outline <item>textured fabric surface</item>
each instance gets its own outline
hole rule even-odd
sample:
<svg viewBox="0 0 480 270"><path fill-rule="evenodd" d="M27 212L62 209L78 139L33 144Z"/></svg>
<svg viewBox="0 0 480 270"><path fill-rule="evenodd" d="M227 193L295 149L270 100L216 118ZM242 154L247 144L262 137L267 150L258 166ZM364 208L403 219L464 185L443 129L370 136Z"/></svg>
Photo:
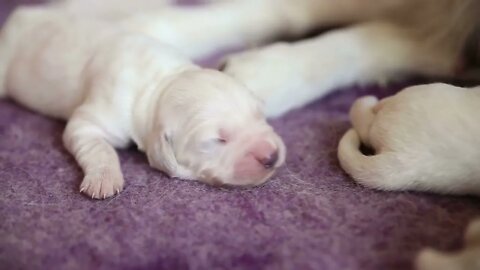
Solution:
<svg viewBox="0 0 480 270"><path fill-rule="evenodd" d="M340 137L348 128L347 109L356 97L366 94L374 94L381 97L396 92L403 85L392 85L386 88L374 87L350 87L271 122L284 139L289 151L286 164L271 181L261 187L250 189L226 189L210 187L197 182L173 180L150 168L144 155L132 149L119 151L126 182L126 188L120 195L105 201L91 200L77 192L83 174L72 158L62 147L61 138L64 123L36 114L9 101L0 100L0 269L321 269L325 270L370 269L411 269L416 252L426 246L453 251L461 246L462 232L470 219L480 214L479 200L471 197L454 197L405 192L397 193L373 191L355 184L341 170L336 159L336 147ZM0 2L1 14L5 15L14 2Z"/></svg>

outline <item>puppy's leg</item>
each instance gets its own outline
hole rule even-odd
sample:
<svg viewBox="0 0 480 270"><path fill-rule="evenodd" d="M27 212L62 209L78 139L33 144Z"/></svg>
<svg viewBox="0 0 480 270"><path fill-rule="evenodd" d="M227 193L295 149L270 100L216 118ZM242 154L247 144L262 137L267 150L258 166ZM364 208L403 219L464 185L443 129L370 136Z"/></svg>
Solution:
<svg viewBox="0 0 480 270"><path fill-rule="evenodd" d="M124 181L116 151L109 143L110 136L87 115L77 110L68 122L67 126L64 132L63 139L65 146L76 159L83 171L85 175L80 186L80 191L96 199L104 199L112 196L119 192L123 189Z"/></svg>
<svg viewBox="0 0 480 270"><path fill-rule="evenodd" d="M370 20L403 7L402 1L348 0L333 1L329 0L220 0L207 0L210 4L191 7L168 7L157 10L151 9L124 20L123 25L131 30L142 32L158 39L178 49L191 58L197 59L212 53L219 49L234 48L263 44L277 37L298 37L320 27Z"/></svg>
<svg viewBox="0 0 480 270"><path fill-rule="evenodd" d="M142 32L158 39L178 49L186 55L192 58L198 58L212 53L221 48L234 48L262 44L278 36L298 36L328 22L336 14L327 12L334 6L339 6L332 1L302 0L297 1L287 0L242 0L238 1L220 1L206 5L191 7L169 7L157 11L145 12L122 21L123 26L130 30ZM326 18L323 21L316 18Z"/></svg>
<svg viewBox="0 0 480 270"><path fill-rule="evenodd" d="M266 114L270 117L276 117L292 109L303 105L330 92L334 89L358 82L383 81L407 72L415 72L425 74L445 75L453 72L455 57L442 52L428 51L422 47L422 43L406 30L391 24L376 22L370 22L350 28L333 31L313 39L291 44L282 43L232 56L227 60L224 71L243 82L262 99L266 102Z"/></svg>

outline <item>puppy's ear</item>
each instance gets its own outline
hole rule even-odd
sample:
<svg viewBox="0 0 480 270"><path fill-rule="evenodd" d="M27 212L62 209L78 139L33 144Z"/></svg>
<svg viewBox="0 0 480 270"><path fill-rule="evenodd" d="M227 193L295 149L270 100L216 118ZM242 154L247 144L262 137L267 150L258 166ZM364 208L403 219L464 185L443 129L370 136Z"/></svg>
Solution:
<svg viewBox="0 0 480 270"><path fill-rule="evenodd" d="M162 127L157 129L151 133L148 139L147 157L149 162L152 167L159 169L167 174L172 177L176 175L178 164L173 150L171 137Z"/></svg>

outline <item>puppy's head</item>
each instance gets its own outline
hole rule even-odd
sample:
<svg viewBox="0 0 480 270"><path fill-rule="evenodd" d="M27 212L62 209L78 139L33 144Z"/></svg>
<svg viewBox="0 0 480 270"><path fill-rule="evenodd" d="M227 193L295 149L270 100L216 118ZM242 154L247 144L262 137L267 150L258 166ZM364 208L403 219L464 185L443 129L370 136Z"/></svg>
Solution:
<svg viewBox="0 0 480 270"><path fill-rule="evenodd" d="M194 70L180 73L163 89L157 107L157 115L147 143L147 155L152 166L161 170L173 177L200 180L209 184L228 185L258 185L266 181L285 160L285 147L281 139L267 123L261 111L261 103L250 91L229 77L217 71L211 70Z"/></svg>

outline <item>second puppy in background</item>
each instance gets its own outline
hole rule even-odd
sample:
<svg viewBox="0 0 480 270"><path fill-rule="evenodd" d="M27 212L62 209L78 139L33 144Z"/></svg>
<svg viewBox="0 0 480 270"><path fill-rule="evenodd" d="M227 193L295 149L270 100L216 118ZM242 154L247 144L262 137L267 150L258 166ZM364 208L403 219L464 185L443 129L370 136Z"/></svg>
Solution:
<svg viewBox="0 0 480 270"><path fill-rule="evenodd" d="M406 190L429 191L439 193L480 195L480 167L478 163L480 152L477 147L480 143L480 125L477 120L480 113L480 87L470 89L457 87L445 84L432 84L410 87L391 97L379 101L374 97L365 97L356 101L349 114L354 127L341 140L339 144L338 155L342 168L358 182L369 187L386 190ZM360 142L372 148L376 154L367 156L360 152Z"/></svg>

